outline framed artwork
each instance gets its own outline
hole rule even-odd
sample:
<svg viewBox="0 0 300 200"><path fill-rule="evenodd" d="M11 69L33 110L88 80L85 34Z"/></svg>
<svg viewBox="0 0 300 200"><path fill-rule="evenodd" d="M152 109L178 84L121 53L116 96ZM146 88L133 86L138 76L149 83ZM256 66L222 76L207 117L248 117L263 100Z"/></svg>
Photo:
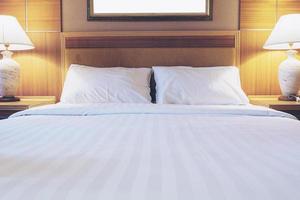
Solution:
<svg viewBox="0 0 300 200"><path fill-rule="evenodd" d="M192 20L212 20L212 0L87 0L87 12L88 20L98 20L121 21L156 21L161 20L165 21Z"/></svg>

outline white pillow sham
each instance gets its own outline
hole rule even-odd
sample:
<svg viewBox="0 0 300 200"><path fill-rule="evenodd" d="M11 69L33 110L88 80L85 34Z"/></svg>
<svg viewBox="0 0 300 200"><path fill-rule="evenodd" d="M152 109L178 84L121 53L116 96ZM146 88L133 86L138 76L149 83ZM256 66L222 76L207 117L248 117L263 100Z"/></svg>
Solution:
<svg viewBox="0 0 300 200"><path fill-rule="evenodd" d="M151 103L150 88L149 83L150 85L151 69L149 68L124 68L120 67L106 68L99 68L80 65L72 64L68 71L61 98L61 103L70 103L74 104L85 103Z"/></svg>
<svg viewBox="0 0 300 200"><path fill-rule="evenodd" d="M197 68L180 66L174 67L158 67L153 67L156 84L156 102L159 104L176 104L199 105L241 105L250 103L248 99L241 87L240 80L239 71L237 67L231 66L209 67L205 67Z"/></svg>

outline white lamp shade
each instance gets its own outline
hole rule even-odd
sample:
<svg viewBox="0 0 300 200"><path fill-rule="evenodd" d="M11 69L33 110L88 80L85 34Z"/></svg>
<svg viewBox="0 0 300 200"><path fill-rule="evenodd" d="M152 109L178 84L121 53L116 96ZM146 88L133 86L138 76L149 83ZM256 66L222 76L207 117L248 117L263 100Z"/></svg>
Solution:
<svg viewBox="0 0 300 200"><path fill-rule="evenodd" d="M8 50L26 50L33 49L34 47L31 41L21 26L16 18L12 16L0 15L0 50L6 50L6 49L5 45L9 45Z"/></svg>
<svg viewBox="0 0 300 200"><path fill-rule="evenodd" d="M290 15L285 15L280 18L264 46L265 49L277 50L298 49L300 48L300 14L288 14ZM291 44L292 46L289 45Z"/></svg>

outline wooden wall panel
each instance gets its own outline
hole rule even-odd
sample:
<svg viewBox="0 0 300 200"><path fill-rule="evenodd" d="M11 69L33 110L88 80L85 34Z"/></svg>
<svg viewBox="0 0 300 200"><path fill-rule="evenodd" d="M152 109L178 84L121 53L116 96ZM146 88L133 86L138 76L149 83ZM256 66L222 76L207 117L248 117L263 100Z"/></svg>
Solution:
<svg viewBox="0 0 300 200"><path fill-rule="evenodd" d="M23 26L24 30L26 30L36 49L29 51L25 51L15 52L14 58L21 66L21 81L17 95L53 95L59 98L61 90L61 54L60 50L61 32L60 0L0 0L0 14L4 14L16 16Z"/></svg>
<svg viewBox="0 0 300 200"><path fill-rule="evenodd" d="M60 0L0 0L0 14L15 15L32 39L36 48L36 50L16 53L16 60L21 64L22 68L21 76L22 84L20 85L19 94L26 95L54 95L59 96L61 88L60 55L60 34L61 29ZM276 22L277 19L282 15L290 13L300 13L300 0L240 0L240 34L241 38L240 43L241 47L240 56L242 84L248 94L280 94L278 83L277 72L278 65L285 57L284 53L279 51L271 51L263 50L262 46Z"/></svg>
<svg viewBox="0 0 300 200"><path fill-rule="evenodd" d="M61 28L60 4L60 0L27 0L28 22L28 30L31 31L54 31L59 32Z"/></svg>
<svg viewBox="0 0 300 200"><path fill-rule="evenodd" d="M127 36L107 36L85 37L81 37L67 38L65 42L66 48L185 48L197 48L201 47L220 48L231 48L235 47L235 35L219 35L215 36L211 35L187 36L183 36L182 34L178 36L165 36L161 35L157 36L139 36L135 35Z"/></svg>
<svg viewBox="0 0 300 200"><path fill-rule="evenodd" d="M300 13L300 1L298 0L278 0L278 10L277 14L278 20L280 16L287 14L296 13Z"/></svg>
<svg viewBox="0 0 300 200"><path fill-rule="evenodd" d="M35 46L35 50L20 52L16 53L15 57L16 61L21 64L21 82L18 93L20 95L52 95L59 96L61 90L60 59L60 33L43 33L37 32L35 33L28 33L31 39Z"/></svg>
<svg viewBox="0 0 300 200"><path fill-rule="evenodd" d="M3 15L12 15L16 17L19 21L21 25L22 25L24 29L26 28L25 15L26 17L25 10L25 4L26 4L25 0L0 0L0 14Z"/></svg>
<svg viewBox="0 0 300 200"><path fill-rule="evenodd" d="M264 50L262 47L269 35L271 31L250 31L246 30L241 32L241 61L242 63L240 68L241 74L242 85L247 94L279 94L280 92L278 81L278 66L285 56L284 52L280 51L272 51Z"/></svg>
<svg viewBox="0 0 300 200"><path fill-rule="evenodd" d="M240 0L240 28L243 29L261 29L272 28L276 22L276 4L277 6L276 0Z"/></svg>
<svg viewBox="0 0 300 200"><path fill-rule="evenodd" d="M243 87L247 94L280 94L280 90L278 80L278 66L286 57L285 52L281 51L276 51L264 50L263 46L280 16L291 13L300 13L300 0L240 0L240 28L241 62L241 78Z"/></svg>

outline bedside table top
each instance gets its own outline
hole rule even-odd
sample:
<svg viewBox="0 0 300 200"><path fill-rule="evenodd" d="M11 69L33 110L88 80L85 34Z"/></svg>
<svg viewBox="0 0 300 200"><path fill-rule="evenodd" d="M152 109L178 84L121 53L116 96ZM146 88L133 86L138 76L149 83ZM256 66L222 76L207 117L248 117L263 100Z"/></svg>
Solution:
<svg viewBox="0 0 300 200"><path fill-rule="evenodd" d="M0 102L0 109L3 110L22 110L34 107L43 105L52 104L56 103L56 97L54 96L18 96L20 99L20 101L14 102Z"/></svg>
<svg viewBox="0 0 300 200"><path fill-rule="evenodd" d="M251 104L264 106L269 107L275 109L284 111L285 110L299 110L300 112L300 103L295 101L282 101L278 100L279 95L249 95L248 97L249 99Z"/></svg>

